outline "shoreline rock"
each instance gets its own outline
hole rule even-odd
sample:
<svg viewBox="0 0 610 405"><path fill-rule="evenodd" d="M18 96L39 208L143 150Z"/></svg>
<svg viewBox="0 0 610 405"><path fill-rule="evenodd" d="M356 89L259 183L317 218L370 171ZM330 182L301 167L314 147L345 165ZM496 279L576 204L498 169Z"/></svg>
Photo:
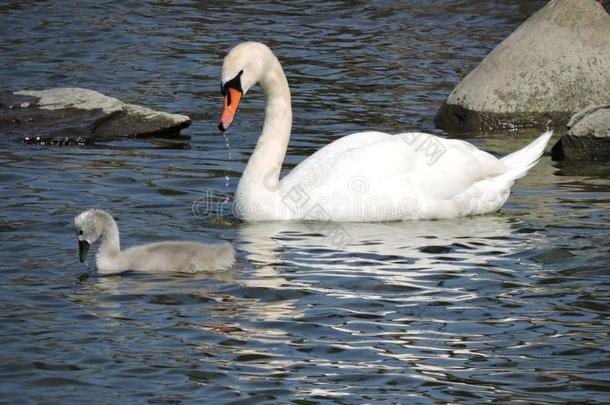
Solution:
<svg viewBox="0 0 610 405"><path fill-rule="evenodd" d="M567 126L568 130L553 147L551 152L553 161L593 161L606 162L610 161L610 104L604 105L594 106L584 109L573 116Z"/></svg>
<svg viewBox="0 0 610 405"><path fill-rule="evenodd" d="M436 115L435 122L439 127L447 130L470 131L507 130L528 127L543 129L548 127L559 128L566 124L573 113L589 105L607 103L610 95L610 16L596 0L553 0L529 18L483 59L481 63L462 80L451 93Z"/></svg>
<svg viewBox="0 0 610 405"><path fill-rule="evenodd" d="M145 107L125 103L115 98L107 96L93 90L78 88L56 88L39 91L29 90L0 94L0 128L5 138L19 140L29 144L61 145L90 144L100 140L109 140L158 136L176 136L184 128L188 127L191 122L189 116L156 111Z"/></svg>

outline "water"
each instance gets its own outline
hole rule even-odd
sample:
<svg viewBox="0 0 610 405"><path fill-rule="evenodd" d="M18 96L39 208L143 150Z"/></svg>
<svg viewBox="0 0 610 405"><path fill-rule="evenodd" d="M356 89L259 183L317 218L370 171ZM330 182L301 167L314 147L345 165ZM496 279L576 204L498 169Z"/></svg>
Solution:
<svg viewBox="0 0 610 405"><path fill-rule="evenodd" d="M420 129L444 135L431 124L435 111L462 76L543 2L458 1L410 2L292 2L288 5L254 2L67 2L4 2L0 7L0 90L77 85L162 110L189 114L195 121L185 132L191 141L123 141L82 148L33 147L0 140L0 263L0 394L3 402L266 403L458 403L491 401L503 403L609 403L609 272L610 168L606 165L556 164L545 157L516 187L507 205L498 214L450 221L341 225L352 242L342 247L310 224L245 224L234 219L227 203L260 132L264 103L260 91L249 92L229 133L231 155L216 127L222 101L218 89L222 56L242 39L268 42L283 62L292 90L295 122L285 168L290 168L319 147L347 133L371 128L391 132ZM97 278L78 262L72 217L90 206L110 209L118 219L124 245L168 239L231 240L238 248L238 264L232 271L194 276L137 275ZM502 155L528 142L532 134L516 133L514 139L465 137L485 149Z"/></svg>

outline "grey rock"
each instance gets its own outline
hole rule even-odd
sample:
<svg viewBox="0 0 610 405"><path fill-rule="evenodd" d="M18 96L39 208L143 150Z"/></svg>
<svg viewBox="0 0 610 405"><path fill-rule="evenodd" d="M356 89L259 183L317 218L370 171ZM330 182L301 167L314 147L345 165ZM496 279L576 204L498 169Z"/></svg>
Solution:
<svg viewBox="0 0 610 405"><path fill-rule="evenodd" d="M574 115L570 120L568 124L568 132L556 143L552 149L552 159L558 161L599 161L606 162L610 161L610 104L590 107L583 110Z"/></svg>
<svg viewBox="0 0 610 405"><path fill-rule="evenodd" d="M0 131L5 139L15 139L30 143L59 145L92 143L98 140L108 140L152 136L177 136L182 129L191 124L189 116L156 111L145 107L125 103L92 90L79 88L55 88L38 91L25 90L12 93L0 94Z"/></svg>
<svg viewBox="0 0 610 405"><path fill-rule="evenodd" d="M506 129L525 127L563 127L573 113L591 104L602 104L610 101L610 16L596 0L553 0L527 20L483 59L481 63L462 80L450 95L435 117L436 124L445 129L462 131Z"/></svg>

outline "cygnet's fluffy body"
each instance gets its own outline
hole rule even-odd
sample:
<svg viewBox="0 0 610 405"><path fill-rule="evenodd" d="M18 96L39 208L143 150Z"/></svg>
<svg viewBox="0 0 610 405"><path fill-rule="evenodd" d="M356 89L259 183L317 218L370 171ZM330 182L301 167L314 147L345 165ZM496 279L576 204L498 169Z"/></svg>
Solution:
<svg viewBox="0 0 610 405"><path fill-rule="evenodd" d="M209 270L218 270L230 267L234 262L234 249L230 243L206 244L189 241L179 241L161 242L132 247L121 252L118 227L112 216L103 210L92 209L82 213L75 218L75 227L79 242L80 260L84 261L90 246L99 238L102 242L96 255L96 263L98 274L103 275L115 274L130 270L149 272L193 272Z"/></svg>

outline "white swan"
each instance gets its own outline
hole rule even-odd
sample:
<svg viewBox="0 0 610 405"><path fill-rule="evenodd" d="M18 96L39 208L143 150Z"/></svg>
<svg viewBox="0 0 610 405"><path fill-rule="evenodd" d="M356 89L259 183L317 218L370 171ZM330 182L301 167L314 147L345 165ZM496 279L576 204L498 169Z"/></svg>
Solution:
<svg viewBox="0 0 610 405"><path fill-rule="evenodd" d="M78 215L75 219L75 226L79 244L79 254L81 263L85 260L90 247L97 239L101 237L101 244L96 256L96 263L98 274L103 275L117 274L129 270L152 272L160 271L173 272L192 272L206 270L216 270L230 267L234 261L234 250L231 244L227 242L216 244L206 244L188 241L166 242L155 243L134 247L121 251L117 224L111 215L103 210L95 209L90 209Z"/></svg>
<svg viewBox="0 0 610 405"><path fill-rule="evenodd" d="M224 106L218 127L223 131L230 127L242 96L258 82L266 96L266 110L262 133L237 187L234 206L237 216L248 221L283 220L359 221L378 221L449 218L498 211L506 201L515 180L525 175L541 156L553 132L546 132L526 147L502 159L498 159L464 141L444 139L426 133L407 133L394 135L378 132L364 132L348 135L320 149L302 162L280 180L280 173L290 136L292 119L290 90L280 63L267 46L254 42L246 42L238 45L225 57L222 72L221 92L224 96Z"/></svg>

